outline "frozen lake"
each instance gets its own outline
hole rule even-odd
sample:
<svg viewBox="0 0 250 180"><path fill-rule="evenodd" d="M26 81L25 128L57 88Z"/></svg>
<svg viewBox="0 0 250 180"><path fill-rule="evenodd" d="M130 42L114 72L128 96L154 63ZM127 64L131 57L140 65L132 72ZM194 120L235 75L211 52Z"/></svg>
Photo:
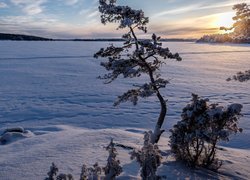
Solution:
<svg viewBox="0 0 250 180"><path fill-rule="evenodd" d="M35 136L22 141L1 147L0 152L5 157L0 157L0 178L8 179L9 172L16 172L9 179L45 177L50 162L55 161L66 170L78 174L71 168L80 168L83 156L87 161L91 161L91 154L102 146L106 144L110 136L116 136L119 140L136 144L143 131L137 129L152 129L159 113L159 104L156 98L141 99L136 107L128 103L122 104L118 107L113 107L113 102L117 96L131 88L133 84L148 81L144 75L137 80L127 79L120 79L108 85L104 85L102 81L95 77L105 73L104 69L99 65L101 60L93 59L93 54L101 48L106 46L109 42L25 42L1 41L0 48L0 133L7 128L21 126L33 132ZM183 59L182 63L171 60L167 60L161 72L162 76L168 78L171 83L161 92L168 101L168 111L164 128L168 131L179 120L182 109L191 99L191 93L196 93L203 97L209 98L211 103L218 103L225 105L232 103L243 103L243 116L240 121L240 126L244 129L243 133L232 137L232 141L222 145L230 147L249 151L250 147L249 139L250 135L250 82L241 83L232 81L227 83L226 79L239 71L250 69L250 45L243 45L199 44L188 42L169 42L164 44L169 47L172 52L179 52ZM70 165L63 167L63 156ZM94 155L99 161L104 158ZM102 135L95 138L95 132ZM33 173L31 166L37 171ZM168 133L163 134L167 137ZM93 141L97 143L88 143ZM91 130L96 129L96 132Z"/></svg>
<svg viewBox="0 0 250 180"><path fill-rule="evenodd" d="M133 84L140 81L133 80L133 81L121 79L109 85L105 85L97 77L105 72L103 68L99 65L101 61L92 58L93 54L101 47L105 47L109 42L13 42L3 41L0 46L0 80L1 84L0 89L0 119L1 127L18 126L30 127L48 124L69 124L89 128L124 127L135 127L149 128L155 120L159 111L158 103L155 103L156 99L152 98L141 100L138 106L134 107L129 104L123 104L116 109L112 105L117 95L121 94ZM241 70L245 70L250 68L250 49L249 45L216 45L175 42L164 43L169 47L172 52L179 52L183 58L183 62L176 62L171 60L167 60L167 64L162 68L162 76L169 78L171 83L162 92L169 101L168 106L169 109L167 119L166 128L170 128L175 121L179 119L180 113L185 104L189 102L192 92L204 97L208 97L212 102L217 102L223 105L234 102L242 103L244 106L242 122L245 129L250 130L250 122L246 121L250 116L250 103L249 83L227 82L226 79L230 76ZM143 80L148 81L143 76Z"/></svg>

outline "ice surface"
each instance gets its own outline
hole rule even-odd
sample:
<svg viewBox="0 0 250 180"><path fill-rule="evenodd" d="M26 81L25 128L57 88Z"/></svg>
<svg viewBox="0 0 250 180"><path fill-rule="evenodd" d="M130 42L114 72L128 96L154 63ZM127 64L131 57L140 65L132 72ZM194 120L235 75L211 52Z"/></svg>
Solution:
<svg viewBox="0 0 250 180"><path fill-rule="evenodd" d="M115 137L115 141L135 147L141 146L142 140L142 132L146 129L152 129L159 112L159 105L156 98L141 99L136 107L129 104L121 104L118 108L112 106L116 96L120 95L134 84L144 83L149 80L144 75L137 80L128 81L121 79L109 85L104 85L97 77L105 72L100 65L100 59L96 60L92 56L101 47L105 47L108 42L25 42L1 41L0 48L0 135L6 129L20 126L32 132L32 136L21 138L4 146L0 146L0 179L8 180L21 179L44 179L51 163L55 162L61 171L65 173L72 173L77 178L79 177L81 165L85 163L92 166L97 161L105 165L107 153L103 147L109 143L111 137ZM221 171L225 177L235 177L249 179L250 147L249 137L250 133L250 86L248 82L242 83L225 80L237 72L249 69L250 45L197 44L193 43L172 43L166 43L172 52L179 52L183 59L182 63L169 60L162 70L162 76L170 79L170 83L162 92L168 100L168 112L165 126L166 132L179 120L182 109L191 99L191 93L198 94L205 98L209 98L211 103L218 102L224 106L233 103L239 103L243 105L243 116L239 126L243 128L243 133L232 137L231 142L221 144L226 151L221 151L220 155L226 162ZM161 169L160 173L170 178L179 174L180 178L186 175L193 177L204 177L204 172L197 172L183 173L178 170L180 166L170 159ZM130 161L127 150L118 149L120 159L125 170L122 176L131 179L139 174L138 167L135 163ZM160 143L164 144L160 148L167 151L167 138L169 134L165 133ZM215 173L210 176L215 177Z"/></svg>

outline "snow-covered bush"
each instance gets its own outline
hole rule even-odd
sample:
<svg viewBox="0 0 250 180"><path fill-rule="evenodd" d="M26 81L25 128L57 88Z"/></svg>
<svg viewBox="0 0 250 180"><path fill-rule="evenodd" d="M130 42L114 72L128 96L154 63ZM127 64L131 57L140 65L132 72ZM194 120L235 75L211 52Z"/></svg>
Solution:
<svg viewBox="0 0 250 180"><path fill-rule="evenodd" d="M80 180L98 180L102 178L102 168L97 164L99 163L95 163L92 167L87 168L87 166L85 165L82 166L82 168L80 176ZM60 173L62 174L57 175L59 171L58 167L53 163L51 164L50 171L47 173L48 177L44 179L47 180L74 180L73 176L70 174L66 174Z"/></svg>
<svg viewBox="0 0 250 180"><path fill-rule="evenodd" d="M97 164L99 163L95 163L93 166L93 167L86 168L88 167L85 165L82 166L81 174L80 176L80 180L99 180L101 177L102 172L102 168Z"/></svg>
<svg viewBox="0 0 250 180"><path fill-rule="evenodd" d="M106 83L110 83L120 76L127 78L132 78L141 76L141 74L145 74L149 76L149 82L140 85L133 89L130 89L118 98L114 105L118 105L122 102L130 101L135 105L137 104L139 97L146 98L155 94L160 102L161 108L160 114L153 134L152 143L157 143L164 130L161 129L167 112L166 102L164 98L160 93L160 89L165 87L168 82L166 79L161 78L159 71L160 68L165 62L161 60L169 58L172 59L181 60L178 53L172 54L168 48L162 47L162 43L159 42L160 38L154 34L152 35L151 39L143 40L138 39L136 32L137 30L147 34L147 29L146 25L149 21L149 17L145 17L143 10L135 10L127 6L122 6L116 5L116 0L100 0L99 10L101 14L101 21L103 24L112 23L119 23L118 29L128 29L127 33L123 35L124 42L122 46L118 47L112 44L108 47L101 49L93 56L97 58L100 57L109 59L107 62L102 62L101 64L106 70L111 72L99 78L104 79Z"/></svg>
<svg viewBox="0 0 250 180"><path fill-rule="evenodd" d="M116 148L115 149L115 144L113 142L113 138L110 143L107 147L106 150L109 151L109 155L107 161L107 165L103 168L105 173L105 179L108 180L114 180L116 176L120 175L122 172L122 167L120 165L120 161L116 159L117 153L118 155Z"/></svg>
<svg viewBox="0 0 250 180"><path fill-rule="evenodd" d="M103 168L98 165L98 163L96 163L92 166L94 167L87 168L86 164L82 166L82 172L81 170L80 180L95 180L102 179L109 180L113 180L118 176L120 175L122 171L122 166L121 168L119 160L116 159L117 154L118 154L112 139L111 140L110 144L106 147L106 149L109 153L109 155L107 161L107 165L104 167ZM102 175L103 171L105 175L105 176Z"/></svg>
<svg viewBox="0 0 250 180"><path fill-rule="evenodd" d="M158 176L156 174L157 168L161 165L161 161L162 157L160 153L160 151L157 145L158 144L152 144L150 138L152 137L152 133L150 130L149 132L145 132L144 139L144 144L141 150L134 150L131 154L131 159L136 159L136 161L140 164L141 168L141 176L143 180L154 180L158 179Z"/></svg>
<svg viewBox="0 0 250 180"><path fill-rule="evenodd" d="M44 179L47 180L74 180L73 176L70 174L62 174L62 173L58 175L57 174L59 170L55 164L53 162L50 168L50 171L47 173L48 177Z"/></svg>
<svg viewBox="0 0 250 180"><path fill-rule="evenodd" d="M57 180L74 180L73 176L70 174L59 174L56 179Z"/></svg>
<svg viewBox="0 0 250 180"><path fill-rule="evenodd" d="M198 95L193 94L192 101L184 108L181 116L182 120L175 125L171 131L170 142L171 150L174 154L177 159L188 163L189 166L201 166L216 169L220 167L221 163L216 157L217 144L220 140L225 141L229 141L229 136L233 133L241 132L242 128L238 128L237 124L239 119L242 106L241 104L232 104L225 108L216 104L208 104L208 99L202 99L198 97Z"/></svg>
<svg viewBox="0 0 250 180"><path fill-rule="evenodd" d="M82 167L80 176L80 180L98 180L102 179L107 180L113 180L118 176L120 175L122 171L122 167L120 165L120 161L116 159L117 153L115 146L112 139L110 143L106 148L106 149L109 153L109 155L107 161L107 165L104 167L100 167L97 162L92 167L88 167L84 164ZM72 175L70 174L62 174L57 175L59 171L58 167L53 163L52 164L48 173L47 172L48 177L44 179L47 180L72 180L74 179ZM102 174L104 173L105 175Z"/></svg>
<svg viewBox="0 0 250 180"><path fill-rule="evenodd" d="M50 171L47 173L48 177L44 179L47 180L56 180L56 176L58 172L58 170L57 166L53 163L52 164L50 167Z"/></svg>
<svg viewBox="0 0 250 180"><path fill-rule="evenodd" d="M246 70L245 72L239 72L231 78L231 77L227 79L227 81L236 80L234 81L244 82L250 80L250 70Z"/></svg>

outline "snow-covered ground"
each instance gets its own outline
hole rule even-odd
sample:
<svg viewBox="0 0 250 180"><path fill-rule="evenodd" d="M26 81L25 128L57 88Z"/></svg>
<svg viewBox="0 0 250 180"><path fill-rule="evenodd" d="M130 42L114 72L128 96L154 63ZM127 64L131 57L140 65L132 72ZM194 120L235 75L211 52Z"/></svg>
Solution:
<svg viewBox="0 0 250 180"><path fill-rule="evenodd" d="M142 76L140 80L121 79L109 85L105 85L96 77L106 72L99 65L101 60L92 58L93 54L101 47L105 47L108 42L24 42L2 41L0 47L0 136L5 129L20 126L29 131L26 136L17 136L5 145L0 145L0 179L6 180L25 179L45 179L51 162L55 162L62 173L72 173L76 179L79 177L81 165L84 163L90 166L97 162L103 166L106 162L106 158L108 154L104 148L112 138L117 142L134 147L141 147L143 132L153 127L159 111L159 105L156 98L142 99L136 107L128 103L116 108L112 106L116 96L121 94L133 84L144 82L147 78ZM162 69L162 75L170 79L171 83L162 92L168 100L168 112L165 126L166 132L160 142L160 147L165 154L169 154L168 139L168 130L179 120L182 109L190 100L192 92L224 105L235 102L243 104L243 116L240 121L240 126L244 129L243 133L232 137L230 143L221 143L221 150L217 153L224 162L218 174L202 170L190 170L177 162L170 156L164 157L164 164L159 170L159 174L164 175L169 179L182 179L186 178L197 179L207 178L214 179L250 179L250 91L250 86L248 82L242 83L225 80L237 72L246 70L250 68L250 45L243 45L201 44L177 42L165 43L173 52L179 52L183 58L183 62L175 62L169 59ZM121 179L134 179L139 177L139 166L129 158L129 151L118 148L119 156L124 170Z"/></svg>

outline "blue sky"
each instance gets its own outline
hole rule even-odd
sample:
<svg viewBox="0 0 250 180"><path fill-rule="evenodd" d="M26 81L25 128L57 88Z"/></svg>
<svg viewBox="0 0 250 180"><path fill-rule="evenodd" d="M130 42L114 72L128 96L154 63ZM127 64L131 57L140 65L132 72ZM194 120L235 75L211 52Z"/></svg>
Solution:
<svg viewBox="0 0 250 180"><path fill-rule="evenodd" d="M115 31L116 28L114 24L104 26L100 22L98 10L98 0L0 0L0 32L7 33L11 33L28 34L54 38L97 38L120 37L123 32ZM165 0L117 0L118 4L131 6L135 9L140 9L144 10L146 16L150 17L149 29L149 33L155 32L165 38L196 38L204 34L218 33L218 26L229 26L232 22L231 18L234 14L231 7L235 4L244 2L249 4L250 0Z"/></svg>

